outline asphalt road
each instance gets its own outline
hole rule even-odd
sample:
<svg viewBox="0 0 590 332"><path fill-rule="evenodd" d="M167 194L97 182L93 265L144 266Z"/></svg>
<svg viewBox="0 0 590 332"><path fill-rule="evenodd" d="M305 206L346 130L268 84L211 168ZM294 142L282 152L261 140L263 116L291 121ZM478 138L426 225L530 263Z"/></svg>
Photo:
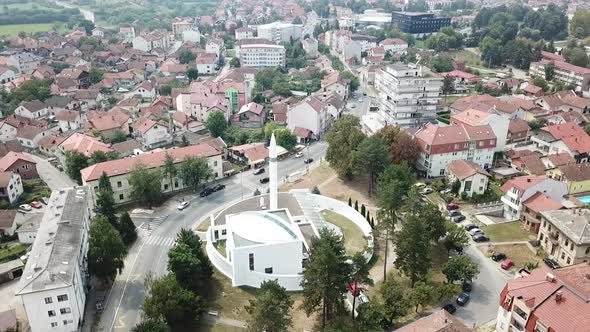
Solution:
<svg viewBox="0 0 590 332"><path fill-rule="evenodd" d="M264 193L269 184L261 185L258 179L268 176L268 172L255 177L251 170L220 181L226 185L226 189L215 193L205 198L201 198L197 195L184 194L184 200L191 200L191 205L183 211L178 211L176 207L181 196L171 199L151 215L146 215L142 218L134 214L134 221L139 228L139 240L130 248L128 256L125 261L125 267L122 274L118 276L106 300L105 308L98 323L97 331L128 331L141 320L141 306L145 297L144 280L148 274L161 275L166 274L167 264L167 252L173 245L177 232L183 227L189 227L196 228L202 220L216 210L243 197L250 197L257 187ZM303 158L296 158L292 156L278 162L279 181L292 173L305 171L308 165L303 163ZM305 157L309 156L314 159L314 163L318 163L323 157L327 148L327 142L318 142L311 145L305 152Z"/></svg>
<svg viewBox="0 0 590 332"><path fill-rule="evenodd" d="M45 159L33 154L24 153L34 159L37 164L37 170L41 179L46 182L50 189L55 190L74 186L76 183L67 176L65 172L61 172L55 167Z"/></svg>

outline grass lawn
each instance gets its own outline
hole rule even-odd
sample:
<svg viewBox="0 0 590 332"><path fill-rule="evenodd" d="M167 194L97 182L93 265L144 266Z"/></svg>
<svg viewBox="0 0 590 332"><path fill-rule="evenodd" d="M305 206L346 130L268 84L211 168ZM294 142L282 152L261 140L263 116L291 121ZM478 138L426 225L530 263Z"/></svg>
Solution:
<svg viewBox="0 0 590 332"><path fill-rule="evenodd" d="M0 35L16 35L20 32L30 33L50 31L54 25L53 23L47 23L45 24L24 24L4 25L0 25Z"/></svg>
<svg viewBox="0 0 590 332"><path fill-rule="evenodd" d="M492 225L486 226L481 226L481 228L489 237L491 242L499 242L522 241L526 241L537 238L534 234L527 231L521 228L521 223L518 221L512 222Z"/></svg>
<svg viewBox="0 0 590 332"><path fill-rule="evenodd" d="M513 261L515 265L512 269L516 269L517 270L524 267L526 263L533 262L538 262L540 267L543 264L542 257L538 256L533 252L530 249L526 244L507 244L503 245L493 245L492 252L488 250L487 245L479 246L478 247L486 256L490 257L493 251L505 253L507 257Z"/></svg>
<svg viewBox="0 0 590 332"><path fill-rule="evenodd" d="M466 63L470 65L481 66L481 61L479 57L479 56L474 53L467 50L462 50L452 54L451 57L455 57L461 60L466 61Z"/></svg>
<svg viewBox="0 0 590 332"><path fill-rule="evenodd" d="M347 255L352 255L358 252L363 252L367 245L367 241L364 236L360 228L347 218L339 214L329 210L324 210L320 212L324 218L327 222L335 225L339 227L342 231L344 235L344 243Z"/></svg>
<svg viewBox="0 0 590 332"><path fill-rule="evenodd" d="M7 244L4 244L0 245L0 258L0 262L4 262L12 260L21 256L26 253L27 246L23 244L19 243L11 243ZM4 247L7 246L6 248Z"/></svg>
<svg viewBox="0 0 590 332"><path fill-rule="evenodd" d="M218 252L224 257L226 256L226 241L224 240L218 240L214 245Z"/></svg>
<svg viewBox="0 0 590 332"><path fill-rule="evenodd" d="M500 196L500 197L504 195L504 193L501 189L500 185L499 185L495 182L489 182L489 186L496 195Z"/></svg>
<svg viewBox="0 0 590 332"><path fill-rule="evenodd" d="M434 192L429 194L425 196L431 203L437 206L446 206L446 202L444 200L440 195L438 192L434 191Z"/></svg>

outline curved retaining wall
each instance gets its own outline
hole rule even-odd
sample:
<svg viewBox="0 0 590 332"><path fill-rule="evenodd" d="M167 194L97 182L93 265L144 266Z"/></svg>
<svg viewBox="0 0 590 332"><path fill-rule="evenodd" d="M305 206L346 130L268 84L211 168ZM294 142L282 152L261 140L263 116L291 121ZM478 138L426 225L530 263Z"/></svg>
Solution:
<svg viewBox="0 0 590 332"><path fill-rule="evenodd" d="M206 252L211 262L217 270L224 274L228 278L233 280L233 269L231 264L228 259L221 255L214 246L212 240L211 231L211 227L206 233Z"/></svg>

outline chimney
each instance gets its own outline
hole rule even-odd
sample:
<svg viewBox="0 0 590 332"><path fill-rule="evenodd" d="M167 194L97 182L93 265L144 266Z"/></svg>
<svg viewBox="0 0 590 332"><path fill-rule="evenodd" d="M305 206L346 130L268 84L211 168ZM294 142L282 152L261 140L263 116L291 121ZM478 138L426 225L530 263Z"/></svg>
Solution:
<svg viewBox="0 0 590 332"><path fill-rule="evenodd" d="M552 282L552 283L556 281L555 276L551 273L547 273L546 276L546 281L551 282Z"/></svg>
<svg viewBox="0 0 590 332"><path fill-rule="evenodd" d="M563 292L560 290L556 292L555 296L555 300L556 302L560 302L562 300L563 296Z"/></svg>
<svg viewBox="0 0 590 332"><path fill-rule="evenodd" d="M527 182L530 183L531 181L531 179L529 178L527 178Z"/></svg>

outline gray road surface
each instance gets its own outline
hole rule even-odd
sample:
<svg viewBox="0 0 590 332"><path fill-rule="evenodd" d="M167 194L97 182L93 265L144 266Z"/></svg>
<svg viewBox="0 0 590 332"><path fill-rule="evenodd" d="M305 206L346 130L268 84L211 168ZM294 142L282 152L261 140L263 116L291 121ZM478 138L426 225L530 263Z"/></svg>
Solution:
<svg viewBox="0 0 590 332"><path fill-rule="evenodd" d="M37 170L41 179L45 181L51 190L56 190L62 188L75 186L75 182L68 177L65 172L61 172L55 167L47 161L47 160L36 155L25 153L29 156L34 159L37 163Z"/></svg>

